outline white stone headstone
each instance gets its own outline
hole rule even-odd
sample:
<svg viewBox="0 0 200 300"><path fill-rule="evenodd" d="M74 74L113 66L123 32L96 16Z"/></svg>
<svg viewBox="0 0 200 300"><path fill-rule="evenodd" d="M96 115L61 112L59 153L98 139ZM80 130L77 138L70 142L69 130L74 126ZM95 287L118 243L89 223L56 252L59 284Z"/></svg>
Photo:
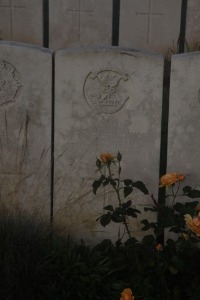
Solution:
<svg viewBox="0 0 200 300"><path fill-rule="evenodd" d="M0 0L0 40L8 40L33 44L40 46L44 45L43 44L43 4L41 0Z"/></svg>
<svg viewBox="0 0 200 300"><path fill-rule="evenodd" d="M111 238L117 239L118 225L112 233L109 225L105 228L101 227L95 220L103 211L103 207L111 202L110 195L102 195L102 190L95 197L92 192L92 182L101 176L96 171L96 159L102 152L112 152L115 156L119 150L122 155L122 179L128 178L145 182L150 192L157 196L159 173L159 160L160 138L162 95L163 60L161 56L147 53L116 48L98 49L89 51L69 50L57 51L55 62L56 81L55 86L55 198L54 202L55 214L55 223L69 234L78 239L83 238L88 242L104 238ZM145 196L136 190L132 196L133 202L140 210L145 205L152 203L149 195ZM134 235L140 236L140 228L139 221L135 221L132 230ZM143 214L141 218L147 218Z"/></svg>
<svg viewBox="0 0 200 300"><path fill-rule="evenodd" d="M34 46L28 46L25 44L10 42L0 42L0 195L1 203L8 209L23 212L24 210L30 212L39 216L44 213L49 217L50 207L50 176L51 142L51 103L52 99L51 95L52 77L52 51Z"/></svg>
<svg viewBox="0 0 200 300"><path fill-rule="evenodd" d="M137 49L142 49L155 50L163 53L167 52L169 48L176 48L179 36L180 29L181 7L181 0L124 0L121 1L120 24L120 28L119 45L125 47L129 47Z"/></svg>
<svg viewBox="0 0 200 300"><path fill-rule="evenodd" d="M191 184L195 189L200 187L199 159L200 153L199 137L200 127L200 84L199 80L200 66L200 52L193 52L195 53L190 53L172 56L171 77L170 98L169 121L168 152L168 172L180 172L186 174L187 181L183 184L186 185Z"/></svg>
<svg viewBox="0 0 200 300"><path fill-rule="evenodd" d="M186 29L186 41L188 44L190 51L199 50L200 50L200 1L198 0L188 0L187 3L187 10Z"/></svg>
<svg viewBox="0 0 200 300"><path fill-rule="evenodd" d="M50 21L49 40L50 48L55 49L59 49L76 46L110 46L112 37L112 0L50 0L49 3L50 13L49 17Z"/></svg>

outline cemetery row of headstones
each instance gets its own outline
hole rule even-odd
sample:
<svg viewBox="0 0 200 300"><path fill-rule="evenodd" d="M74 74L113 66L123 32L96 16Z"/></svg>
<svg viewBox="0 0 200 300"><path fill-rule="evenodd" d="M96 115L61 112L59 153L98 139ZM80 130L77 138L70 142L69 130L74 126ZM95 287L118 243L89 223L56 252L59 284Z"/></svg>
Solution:
<svg viewBox="0 0 200 300"><path fill-rule="evenodd" d="M40 46L44 46L43 41L43 37L47 32L44 31L44 16L47 12L48 16L49 29L47 28L49 39L49 48L56 50L70 47L91 46L112 46L113 17L113 0L47 0L49 4L49 9L43 7L44 1L40 0L0 0L0 40L9 40L34 44ZM119 46L137 49L146 49L165 53L170 49L176 52L180 29L182 0L124 0L120 2L119 25ZM191 48L199 43L200 27L200 4L199 0L188 0L186 24L186 40ZM44 12L43 9L49 10Z"/></svg>
<svg viewBox="0 0 200 300"><path fill-rule="evenodd" d="M89 50L60 50L55 53L55 68L53 68L53 52L47 49L13 42L0 42L0 200L6 209L12 209L29 212L49 218L51 209L52 173L51 165L52 155L52 142L54 146L54 194L53 207L55 224L63 230L77 238L83 237L88 242L102 237L107 239L111 234L107 228L103 230L96 221L104 206L113 201L112 194L100 193L95 196L92 192L92 182L98 178L95 162L100 153L109 152L116 154L119 150L122 155L122 177L145 181L150 193L157 197L159 174L160 143L163 81L163 59L161 55L114 47ZM198 77L200 66L200 52L176 55L172 59L169 121L168 172L175 171L187 174L190 183L198 185L200 174L198 169L199 145L198 137L200 126L199 116L200 104L200 89ZM150 196L135 191L133 199L135 205L140 209L151 202ZM134 234L139 235L139 222L136 221L132 229Z"/></svg>

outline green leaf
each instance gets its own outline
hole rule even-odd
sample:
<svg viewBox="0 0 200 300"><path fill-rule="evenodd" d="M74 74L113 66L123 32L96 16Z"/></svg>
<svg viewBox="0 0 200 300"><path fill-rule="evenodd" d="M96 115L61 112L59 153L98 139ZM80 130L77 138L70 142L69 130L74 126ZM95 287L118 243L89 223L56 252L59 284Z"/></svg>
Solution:
<svg viewBox="0 0 200 300"><path fill-rule="evenodd" d="M105 206L104 209L106 210L113 211L113 206L111 205L107 205L109 206Z"/></svg>
<svg viewBox="0 0 200 300"><path fill-rule="evenodd" d="M149 211L153 212L157 212L157 208L149 208L145 207L144 210L145 212Z"/></svg>
<svg viewBox="0 0 200 300"><path fill-rule="evenodd" d="M184 214L185 212L185 205L181 203L178 203L178 202L174 205L173 209L174 207L174 211L175 209L176 211L181 213Z"/></svg>
<svg viewBox="0 0 200 300"><path fill-rule="evenodd" d="M108 178L106 178L103 183L103 186L105 186L109 184L110 183L110 179Z"/></svg>
<svg viewBox="0 0 200 300"><path fill-rule="evenodd" d="M145 185L142 181L137 181L133 183L132 182L132 186L138 189L142 192L147 195L148 194L149 194L148 190Z"/></svg>
<svg viewBox="0 0 200 300"><path fill-rule="evenodd" d="M177 268L176 270L173 266L169 266L169 271L174 275L176 275L178 273Z"/></svg>
<svg viewBox="0 0 200 300"><path fill-rule="evenodd" d="M100 219L100 224L104 227L110 223L111 221L111 214L109 211L108 213L101 216Z"/></svg>
<svg viewBox="0 0 200 300"><path fill-rule="evenodd" d="M182 188L184 189L183 190L184 194L187 194L192 190L190 186L186 186Z"/></svg>
<svg viewBox="0 0 200 300"><path fill-rule="evenodd" d="M200 190L197 190L193 189L189 186L185 186L183 189L184 194L190 198L200 198Z"/></svg>
<svg viewBox="0 0 200 300"><path fill-rule="evenodd" d="M124 244L125 246L129 246L134 245L139 242L138 241L136 238L132 237L128 239Z"/></svg>
<svg viewBox="0 0 200 300"><path fill-rule="evenodd" d="M113 222L120 223L124 222L124 216L119 215L116 211L112 214L112 216L111 217Z"/></svg>
<svg viewBox="0 0 200 300"><path fill-rule="evenodd" d="M101 175L99 179L99 181L103 182L106 178L104 175Z"/></svg>
<svg viewBox="0 0 200 300"><path fill-rule="evenodd" d="M131 195L131 193L133 190L133 188L131 187L124 187L124 197L127 197L130 193Z"/></svg>
<svg viewBox="0 0 200 300"><path fill-rule="evenodd" d="M92 185L94 195L95 193L95 196L98 189L101 185L102 182L99 180L95 180L97 181L94 181Z"/></svg>
<svg viewBox="0 0 200 300"><path fill-rule="evenodd" d="M192 189L194 190L190 190L192 191L188 193L187 196L190 198L200 198L200 190L198 190Z"/></svg>
<svg viewBox="0 0 200 300"><path fill-rule="evenodd" d="M173 227L171 227L169 231L172 232L177 233L181 233L182 231L180 227L180 226L175 227L177 226Z"/></svg>
<svg viewBox="0 0 200 300"><path fill-rule="evenodd" d="M118 162L120 162L122 158L122 156L120 152L118 150L117 158Z"/></svg>
<svg viewBox="0 0 200 300"><path fill-rule="evenodd" d="M150 229L151 227L151 226L148 220L146 219L142 220L141 222L144 226L142 229L142 231L145 231Z"/></svg>
<svg viewBox="0 0 200 300"><path fill-rule="evenodd" d="M155 243L155 239L153 235L148 235L144 236L144 238L142 239L142 243L146 245L154 245Z"/></svg>
<svg viewBox="0 0 200 300"><path fill-rule="evenodd" d="M126 211L126 215L133 217L133 218L137 218L137 213L139 213L141 212L131 207L129 207Z"/></svg>
<svg viewBox="0 0 200 300"><path fill-rule="evenodd" d="M129 179L125 179L124 181L124 185L127 186L129 186L133 184L133 181Z"/></svg>
<svg viewBox="0 0 200 300"><path fill-rule="evenodd" d="M121 174L121 167L119 167L119 174Z"/></svg>
<svg viewBox="0 0 200 300"><path fill-rule="evenodd" d="M101 162L98 158L96 161L96 166L99 168L101 168Z"/></svg>
<svg viewBox="0 0 200 300"><path fill-rule="evenodd" d="M132 202L133 201L129 200L128 201L122 204L122 207L125 209L129 207L130 205L131 207Z"/></svg>
<svg viewBox="0 0 200 300"><path fill-rule="evenodd" d="M110 183L114 188L117 184L116 181L112 179L110 179Z"/></svg>
<svg viewBox="0 0 200 300"><path fill-rule="evenodd" d="M148 220L147 219L143 219L142 221L141 219L141 223L146 226L150 224Z"/></svg>
<svg viewBox="0 0 200 300"><path fill-rule="evenodd" d="M120 215L125 213L125 209L122 207L116 207L115 212L116 214Z"/></svg>
<svg viewBox="0 0 200 300"><path fill-rule="evenodd" d="M185 203L185 207L186 209L190 208L191 209L195 209L195 208L199 203L199 201L193 201L191 202L187 202Z"/></svg>

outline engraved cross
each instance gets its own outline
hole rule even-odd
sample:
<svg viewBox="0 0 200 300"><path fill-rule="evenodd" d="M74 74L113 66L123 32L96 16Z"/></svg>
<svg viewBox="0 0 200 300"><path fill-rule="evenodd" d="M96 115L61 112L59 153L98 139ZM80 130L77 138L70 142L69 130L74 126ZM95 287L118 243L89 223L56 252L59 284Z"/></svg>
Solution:
<svg viewBox="0 0 200 300"><path fill-rule="evenodd" d="M6 8L10 9L11 26L10 34L12 38L13 36L13 23L14 13L15 9L25 8L25 5L21 4L16 4L16 0L9 0L8 4L6 4L0 5L0 8Z"/></svg>
<svg viewBox="0 0 200 300"><path fill-rule="evenodd" d="M149 43L150 41L151 25L151 18L157 16L162 16L165 14L161 13L153 13L152 10L152 3L151 1L153 0L149 0L148 11L146 12L136 12L136 15L139 16L146 16L148 19L147 37L147 38L146 42Z"/></svg>
<svg viewBox="0 0 200 300"><path fill-rule="evenodd" d="M84 13L93 13L94 11L92 10L82 9L82 0L79 0L79 2L78 9L68 9L67 8L66 13L73 14L78 14L78 39L80 39L81 25L81 15Z"/></svg>

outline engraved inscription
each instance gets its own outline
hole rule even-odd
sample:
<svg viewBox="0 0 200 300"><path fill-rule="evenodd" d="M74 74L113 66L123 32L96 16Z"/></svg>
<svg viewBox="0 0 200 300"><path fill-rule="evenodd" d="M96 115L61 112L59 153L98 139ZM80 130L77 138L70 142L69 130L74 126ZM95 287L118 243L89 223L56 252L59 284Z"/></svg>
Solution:
<svg viewBox="0 0 200 300"><path fill-rule="evenodd" d="M10 3L6 4L3 3L2 5L0 2L0 8L6 8L10 10L10 35L12 39L14 34L13 32L14 26L15 25L14 22L14 15L16 8L17 10L19 9L23 9L26 7L22 4L18 4L14 3L14 0L11 0Z"/></svg>
<svg viewBox="0 0 200 300"><path fill-rule="evenodd" d="M88 104L93 108L100 112L110 114L115 113L121 109L126 101L127 101L129 97L127 91L125 87L125 82L129 81L129 75L120 72L115 70L102 70L95 72L90 72L87 76L84 85L84 96Z"/></svg>
<svg viewBox="0 0 200 300"><path fill-rule="evenodd" d="M144 16L148 18L147 34L146 41L148 43L152 42L151 41L151 25L152 17L163 17L164 14L162 13L153 13L152 10L152 4L151 0L149 0L148 11L146 12L136 12L136 16Z"/></svg>
<svg viewBox="0 0 200 300"><path fill-rule="evenodd" d="M78 29L77 36L78 40L80 40L81 34L81 27L82 15L84 14L88 14L90 15L94 13L93 9L88 9L83 8L83 5L82 0L79 0L78 6L77 10L76 8L72 9L67 9L66 12L67 16L69 14L73 14L77 15L78 13ZM73 29L74 31L74 28Z"/></svg>
<svg viewBox="0 0 200 300"><path fill-rule="evenodd" d="M18 96L21 89L21 86L18 72L17 71L14 66L7 62L2 60L1 62L0 60L0 106L1 106L9 102L15 102Z"/></svg>

